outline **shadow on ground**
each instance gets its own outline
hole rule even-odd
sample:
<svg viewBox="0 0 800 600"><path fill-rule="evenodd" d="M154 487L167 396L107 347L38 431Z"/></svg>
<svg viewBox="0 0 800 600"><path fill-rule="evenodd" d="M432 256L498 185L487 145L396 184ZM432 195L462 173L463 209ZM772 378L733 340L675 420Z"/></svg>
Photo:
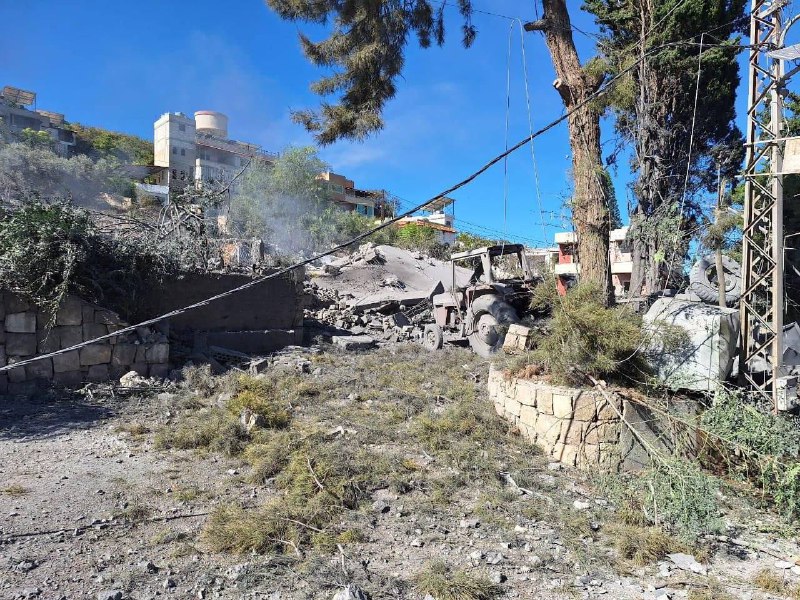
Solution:
<svg viewBox="0 0 800 600"><path fill-rule="evenodd" d="M108 407L93 403L82 397L75 395L43 395L31 398L15 397L0 409L0 441L37 438L47 438L68 433L72 430L90 427L99 420L113 415Z"/></svg>

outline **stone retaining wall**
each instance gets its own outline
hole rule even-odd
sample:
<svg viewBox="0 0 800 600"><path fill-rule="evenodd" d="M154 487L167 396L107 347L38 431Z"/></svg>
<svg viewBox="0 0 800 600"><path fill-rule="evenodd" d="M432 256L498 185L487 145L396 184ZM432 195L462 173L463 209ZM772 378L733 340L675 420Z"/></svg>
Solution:
<svg viewBox="0 0 800 600"><path fill-rule="evenodd" d="M644 407L622 398L610 390L606 395L594 390L555 386L539 381L509 377L502 371L491 366L488 383L489 394L498 414L516 426L522 435L542 449L547 456L566 464L583 468L598 467L629 470L637 470L650 465L650 458L640 442L644 440L649 447L668 454L680 445L682 453L690 452L685 447L685 438L678 442L662 421ZM696 407L685 401L679 409L685 413L696 411Z"/></svg>
<svg viewBox="0 0 800 600"><path fill-rule="evenodd" d="M77 385L85 381L104 381L117 378L129 371L135 371L144 376L167 377L169 370L169 344L166 335L148 328L138 328L136 332L123 335L0 373L0 394L12 394L29 393L39 387L53 383L66 386ZM17 296L8 292L0 292L0 366L11 365L34 356L60 350L123 328L127 325L115 313L84 301L76 297L69 297L57 313L54 327L47 330L48 316Z"/></svg>

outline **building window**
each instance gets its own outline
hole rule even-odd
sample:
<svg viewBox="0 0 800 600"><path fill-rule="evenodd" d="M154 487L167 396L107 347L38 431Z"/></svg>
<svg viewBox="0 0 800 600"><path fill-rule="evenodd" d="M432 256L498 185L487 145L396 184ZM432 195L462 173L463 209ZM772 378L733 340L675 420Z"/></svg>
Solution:
<svg viewBox="0 0 800 600"><path fill-rule="evenodd" d="M185 149L182 148L180 152L181 156L185 156L186 154L186 153Z"/></svg>
<svg viewBox="0 0 800 600"><path fill-rule="evenodd" d="M172 154L175 155L177 154L177 147L173 146L172 149Z"/></svg>
<svg viewBox="0 0 800 600"><path fill-rule="evenodd" d="M179 124L179 131L184 132L186 130L185 125L186 124Z"/></svg>

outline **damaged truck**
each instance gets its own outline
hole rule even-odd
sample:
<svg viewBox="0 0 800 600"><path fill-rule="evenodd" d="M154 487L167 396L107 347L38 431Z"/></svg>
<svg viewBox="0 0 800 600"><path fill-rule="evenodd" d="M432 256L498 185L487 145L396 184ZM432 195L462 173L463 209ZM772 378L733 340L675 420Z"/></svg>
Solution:
<svg viewBox="0 0 800 600"><path fill-rule="evenodd" d="M522 317L529 313L533 290L540 280L532 271L522 244L506 244L480 248L466 252L454 253L451 258L452 278L449 289L431 297L433 322L425 325L422 342L425 349L434 350L442 348L444 342L467 340L473 351L486 358L501 349L509 326L520 322ZM469 267L473 271L468 284L464 287L456 284L456 266Z"/></svg>

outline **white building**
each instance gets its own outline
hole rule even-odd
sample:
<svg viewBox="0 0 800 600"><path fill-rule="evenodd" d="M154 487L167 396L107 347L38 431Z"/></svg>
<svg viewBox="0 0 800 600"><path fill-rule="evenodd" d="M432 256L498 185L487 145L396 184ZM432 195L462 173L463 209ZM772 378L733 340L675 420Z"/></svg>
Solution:
<svg viewBox="0 0 800 600"><path fill-rule="evenodd" d="M160 196L191 183L225 184L231 181L251 159L272 160L276 156L263 151L259 145L228 139L228 119L226 115L213 111L196 111L193 119L180 112L163 114L154 124L154 165L162 168L153 178L155 185L140 186L145 192Z"/></svg>

